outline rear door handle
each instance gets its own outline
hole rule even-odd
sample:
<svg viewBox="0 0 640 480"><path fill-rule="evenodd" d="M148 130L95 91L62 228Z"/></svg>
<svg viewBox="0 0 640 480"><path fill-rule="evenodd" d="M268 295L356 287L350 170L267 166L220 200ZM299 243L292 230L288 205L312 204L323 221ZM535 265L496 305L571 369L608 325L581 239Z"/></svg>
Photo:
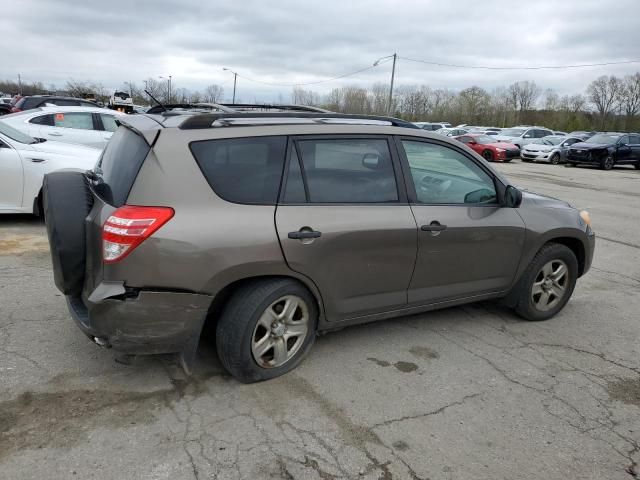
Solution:
<svg viewBox="0 0 640 480"><path fill-rule="evenodd" d="M62 134L60 133L55 132L51 133L48 133L49 136L62 136Z"/></svg>
<svg viewBox="0 0 640 480"><path fill-rule="evenodd" d="M422 231L439 232L445 230L448 226L440 224L438 221L434 221L427 225L422 225L421 228Z"/></svg>
<svg viewBox="0 0 640 480"><path fill-rule="evenodd" d="M296 231L292 232L288 232L288 238L291 239L310 239L317 238L321 237L321 232L317 231Z"/></svg>

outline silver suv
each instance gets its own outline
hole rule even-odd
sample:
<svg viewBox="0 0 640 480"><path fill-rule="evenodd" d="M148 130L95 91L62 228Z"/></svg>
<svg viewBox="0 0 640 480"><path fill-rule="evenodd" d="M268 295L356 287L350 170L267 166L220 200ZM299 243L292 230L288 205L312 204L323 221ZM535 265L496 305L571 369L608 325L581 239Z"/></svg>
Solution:
<svg viewBox="0 0 640 480"><path fill-rule="evenodd" d="M587 212L577 211L564 202L518 190L479 156L460 142L424 131L397 119L308 112L270 113L243 112L166 115L136 115L124 117L93 172L59 172L46 176L44 199L56 286L66 295L69 309L77 324L95 343L131 354L178 353L186 372L190 372L204 325L215 331L217 350L224 367L240 381L251 382L276 377L294 368L306 356L318 332L487 299L500 299L527 320L544 320L558 313L568 302L578 278L590 269L595 239Z"/></svg>

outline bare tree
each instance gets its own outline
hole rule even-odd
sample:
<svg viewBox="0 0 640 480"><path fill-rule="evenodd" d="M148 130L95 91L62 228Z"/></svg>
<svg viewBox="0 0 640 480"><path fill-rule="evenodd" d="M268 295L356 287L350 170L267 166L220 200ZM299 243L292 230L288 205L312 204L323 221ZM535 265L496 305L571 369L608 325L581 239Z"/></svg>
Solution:
<svg viewBox="0 0 640 480"><path fill-rule="evenodd" d="M518 93L518 99L520 112L524 112L533 109L536 101L540 94L540 88L532 81L523 81L515 83L519 84Z"/></svg>
<svg viewBox="0 0 640 480"><path fill-rule="evenodd" d="M223 97L224 91L223 87L216 84L211 84L205 88L202 97L203 101L211 103L217 103L221 102Z"/></svg>
<svg viewBox="0 0 640 480"><path fill-rule="evenodd" d="M160 101L165 98L167 92L166 85L153 78L149 78L144 81L145 88L144 89L156 99ZM149 99L150 103L154 100Z"/></svg>
<svg viewBox="0 0 640 480"><path fill-rule="evenodd" d="M295 86L292 91L291 98L293 104L298 105L307 105L311 106L316 105L320 103L319 95L311 90L306 90L299 86Z"/></svg>
<svg viewBox="0 0 640 480"><path fill-rule="evenodd" d="M485 114L490 104L490 96L484 89L474 86L461 91L458 96L458 101L462 112L465 117L473 123L478 123L482 115Z"/></svg>
<svg viewBox="0 0 640 480"><path fill-rule="evenodd" d="M587 93L590 101L594 104L600 116L600 129L604 129L607 118L614 108L616 104L616 100L619 98L622 86L621 80L614 76L602 76L590 83L587 89Z"/></svg>
<svg viewBox="0 0 640 480"><path fill-rule="evenodd" d="M544 95L544 109L548 111L555 111L559 109L560 103L560 98L558 94L554 90L549 88L545 90Z"/></svg>
<svg viewBox="0 0 640 480"><path fill-rule="evenodd" d="M624 112L625 116L624 124L626 130L631 129L631 126L636 115L640 110L640 72L634 73L636 74L626 76L622 82L618 98L619 109Z"/></svg>
<svg viewBox="0 0 640 480"><path fill-rule="evenodd" d="M388 103L389 85L381 83L375 83L369 90L370 101L372 113L380 115L386 115L388 112Z"/></svg>

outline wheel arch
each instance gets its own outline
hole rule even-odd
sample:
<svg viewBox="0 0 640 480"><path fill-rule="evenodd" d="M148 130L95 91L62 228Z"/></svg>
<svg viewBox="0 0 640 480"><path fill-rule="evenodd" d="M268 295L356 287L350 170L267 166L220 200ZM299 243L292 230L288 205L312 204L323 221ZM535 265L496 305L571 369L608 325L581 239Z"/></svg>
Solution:
<svg viewBox="0 0 640 480"><path fill-rule="evenodd" d="M269 274L265 273L252 276L248 276L236 279L230 282L217 291L208 309L203 329L203 331L210 332L215 332L215 328L218 320L225 306L236 291L248 283L264 280L285 279L294 281L306 288L314 299L318 310L318 329L320 330L325 321L323 303L320 293L316 286L308 279L300 277L294 274L285 274L279 273Z"/></svg>

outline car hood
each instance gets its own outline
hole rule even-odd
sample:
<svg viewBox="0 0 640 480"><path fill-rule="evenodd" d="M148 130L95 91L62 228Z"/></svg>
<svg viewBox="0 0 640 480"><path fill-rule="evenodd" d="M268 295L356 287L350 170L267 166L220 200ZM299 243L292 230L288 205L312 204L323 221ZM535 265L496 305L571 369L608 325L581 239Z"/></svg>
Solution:
<svg viewBox="0 0 640 480"><path fill-rule="evenodd" d="M501 135L497 135L493 137L500 142L510 142L516 139L520 139L520 137L508 136Z"/></svg>
<svg viewBox="0 0 640 480"><path fill-rule="evenodd" d="M578 142L580 143L576 143L571 146L572 149L599 149L611 147L615 144L602 144L586 142Z"/></svg>
<svg viewBox="0 0 640 480"><path fill-rule="evenodd" d="M97 160L102 150L85 146L48 140L48 141L40 143L35 143L28 145L34 150L40 152L72 157L89 158Z"/></svg>
<svg viewBox="0 0 640 480"><path fill-rule="evenodd" d="M562 200L555 198L532 192L526 190L522 190L522 205L532 205L550 208L573 208L570 204Z"/></svg>
<svg viewBox="0 0 640 480"><path fill-rule="evenodd" d="M529 144L524 146L523 145L523 150L538 151L544 152L548 152L554 149L556 147L554 146L539 144Z"/></svg>
<svg viewBox="0 0 640 480"><path fill-rule="evenodd" d="M517 149L519 148L515 145L508 142L496 142L494 143L487 144L487 145L498 148L507 149Z"/></svg>

